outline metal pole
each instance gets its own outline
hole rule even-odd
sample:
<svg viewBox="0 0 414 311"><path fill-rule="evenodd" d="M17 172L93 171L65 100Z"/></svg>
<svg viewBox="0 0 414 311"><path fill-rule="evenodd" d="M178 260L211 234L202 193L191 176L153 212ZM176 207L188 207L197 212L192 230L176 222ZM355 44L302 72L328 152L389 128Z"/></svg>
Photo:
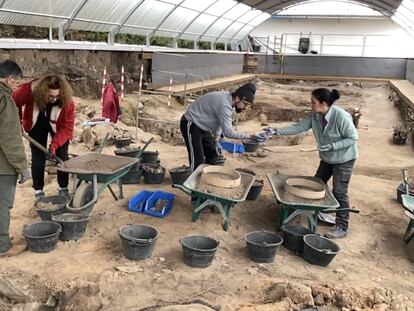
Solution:
<svg viewBox="0 0 414 311"><path fill-rule="evenodd" d="M366 35L363 35L362 51L362 55L360 56L364 57L365 56L366 42Z"/></svg>
<svg viewBox="0 0 414 311"><path fill-rule="evenodd" d="M323 52L323 46L324 40L324 36L322 33L321 37L320 46L320 54L324 53Z"/></svg>
<svg viewBox="0 0 414 311"><path fill-rule="evenodd" d="M168 98L168 102L167 103L169 107L171 103L171 96L172 88L172 84L173 80L172 77L170 77L169 86Z"/></svg>
<svg viewBox="0 0 414 311"><path fill-rule="evenodd" d="M186 72L185 76L185 80L184 91L184 105L186 108L187 96L187 85L188 75Z"/></svg>
<svg viewBox="0 0 414 311"><path fill-rule="evenodd" d="M103 77L102 84L101 99L101 104L103 104L103 97L106 81L107 70L105 66L104 68Z"/></svg>
<svg viewBox="0 0 414 311"><path fill-rule="evenodd" d="M142 62L141 67L140 76L138 93L136 107L136 129L135 138L138 138L139 117L139 108L141 101L141 91L142 87L143 73L144 65Z"/></svg>
<svg viewBox="0 0 414 311"><path fill-rule="evenodd" d="M121 102L123 102L124 98L124 76L125 72L124 69L124 65L122 65L121 68Z"/></svg>

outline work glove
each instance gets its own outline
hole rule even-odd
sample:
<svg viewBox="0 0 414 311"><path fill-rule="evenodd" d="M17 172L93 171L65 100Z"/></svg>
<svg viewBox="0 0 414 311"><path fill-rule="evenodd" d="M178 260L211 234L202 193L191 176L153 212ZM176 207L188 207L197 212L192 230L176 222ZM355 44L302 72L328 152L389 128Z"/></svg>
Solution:
<svg viewBox="0 0 414 311"><path fill-rule="evenodd" d="M219 155L223 154L222 153L222 148L220 143L220 139L218 137L215 141L215 145L216 153Z"/></svg>
<svg viewBox="0 0 414 311"><path fill-rule="evenodd" d="M268 128L264 128L263 130L267 135L270 139L270 137L281 135L280 134L277 128L267 127Z"/></svg>
<svg viewBox="0 0 414 311"><path fill-rule="evenodd" d="M32 177L31 175L31 171L27 168L23 168L25 169L22 169L19 175L19 181L18 179L19 184L22 184Z"/></svg>
<svg viewBox="0 0 414 311"><path fill-rule="evenodd" d="M250 137L251 140L256 141L260 143L264 143L268 140L268 136L265 132L262 132L255 134Z"/></svg>
<svg viewBox="0 0 414 311"><path fill-rule="evenodd" d="M328 144L324 145L318 145L318 151L323 152L328 152L333 150L333 145L331 144Z"/></svg>

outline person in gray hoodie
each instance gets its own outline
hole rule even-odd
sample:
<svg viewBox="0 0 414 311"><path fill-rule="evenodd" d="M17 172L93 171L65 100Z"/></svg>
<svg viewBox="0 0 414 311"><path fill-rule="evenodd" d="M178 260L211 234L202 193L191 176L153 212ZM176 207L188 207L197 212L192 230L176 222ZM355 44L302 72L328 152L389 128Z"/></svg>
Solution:
<svg viewBox="0 0 414 311"><path fill-rule="evenodd" d="M255 84L247 83L240 87L233 93L224 91L212 92L200 97L193 103L189 107L181 119L180 128L186 144L190 166L193 171L201 164L217 164L218 155L217 150L218 139L222 133L227 138L244 140L252 138L252 136L234 130L232 124L232 117L233 107L239 113L245 110L247 106L253 103L256 90Z"/></svg>

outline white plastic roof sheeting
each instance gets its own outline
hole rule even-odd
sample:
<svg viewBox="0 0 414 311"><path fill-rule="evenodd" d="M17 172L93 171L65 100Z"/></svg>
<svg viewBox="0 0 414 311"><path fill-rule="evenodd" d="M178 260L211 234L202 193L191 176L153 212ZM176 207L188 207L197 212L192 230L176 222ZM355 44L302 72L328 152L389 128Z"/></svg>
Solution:
<svg viewBox="0 0 414 311"><path fill-rule="evenodd" d="M49 0L0 0L0 23L16 25L46 27L92 31L106 32L114 34L121 33L136 34L150 36L172 37L178 39L232 43L237 42L245 38L249 32L271 16L266 13L234 0L205 0L201 1L187 0Z"/></svg>

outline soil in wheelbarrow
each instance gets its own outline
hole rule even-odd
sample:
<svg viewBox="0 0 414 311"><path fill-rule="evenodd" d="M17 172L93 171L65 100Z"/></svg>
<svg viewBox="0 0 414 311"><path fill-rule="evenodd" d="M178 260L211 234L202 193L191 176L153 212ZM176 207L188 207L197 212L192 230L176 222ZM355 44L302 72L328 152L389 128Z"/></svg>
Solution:
<svg viewBox="0 0 414 311"><path fill-rule="evenodd" d="M206 193L219 196L225 198L225 199L236 200L241 198L248 184L248 180L244 180L243 177L239 186L234 188L225 188L213 186L209 184L205 183L201 180L197 182L195 190ZM223 174L221 175L225 176L223 175L227 176L229 175Z"/></svg>

